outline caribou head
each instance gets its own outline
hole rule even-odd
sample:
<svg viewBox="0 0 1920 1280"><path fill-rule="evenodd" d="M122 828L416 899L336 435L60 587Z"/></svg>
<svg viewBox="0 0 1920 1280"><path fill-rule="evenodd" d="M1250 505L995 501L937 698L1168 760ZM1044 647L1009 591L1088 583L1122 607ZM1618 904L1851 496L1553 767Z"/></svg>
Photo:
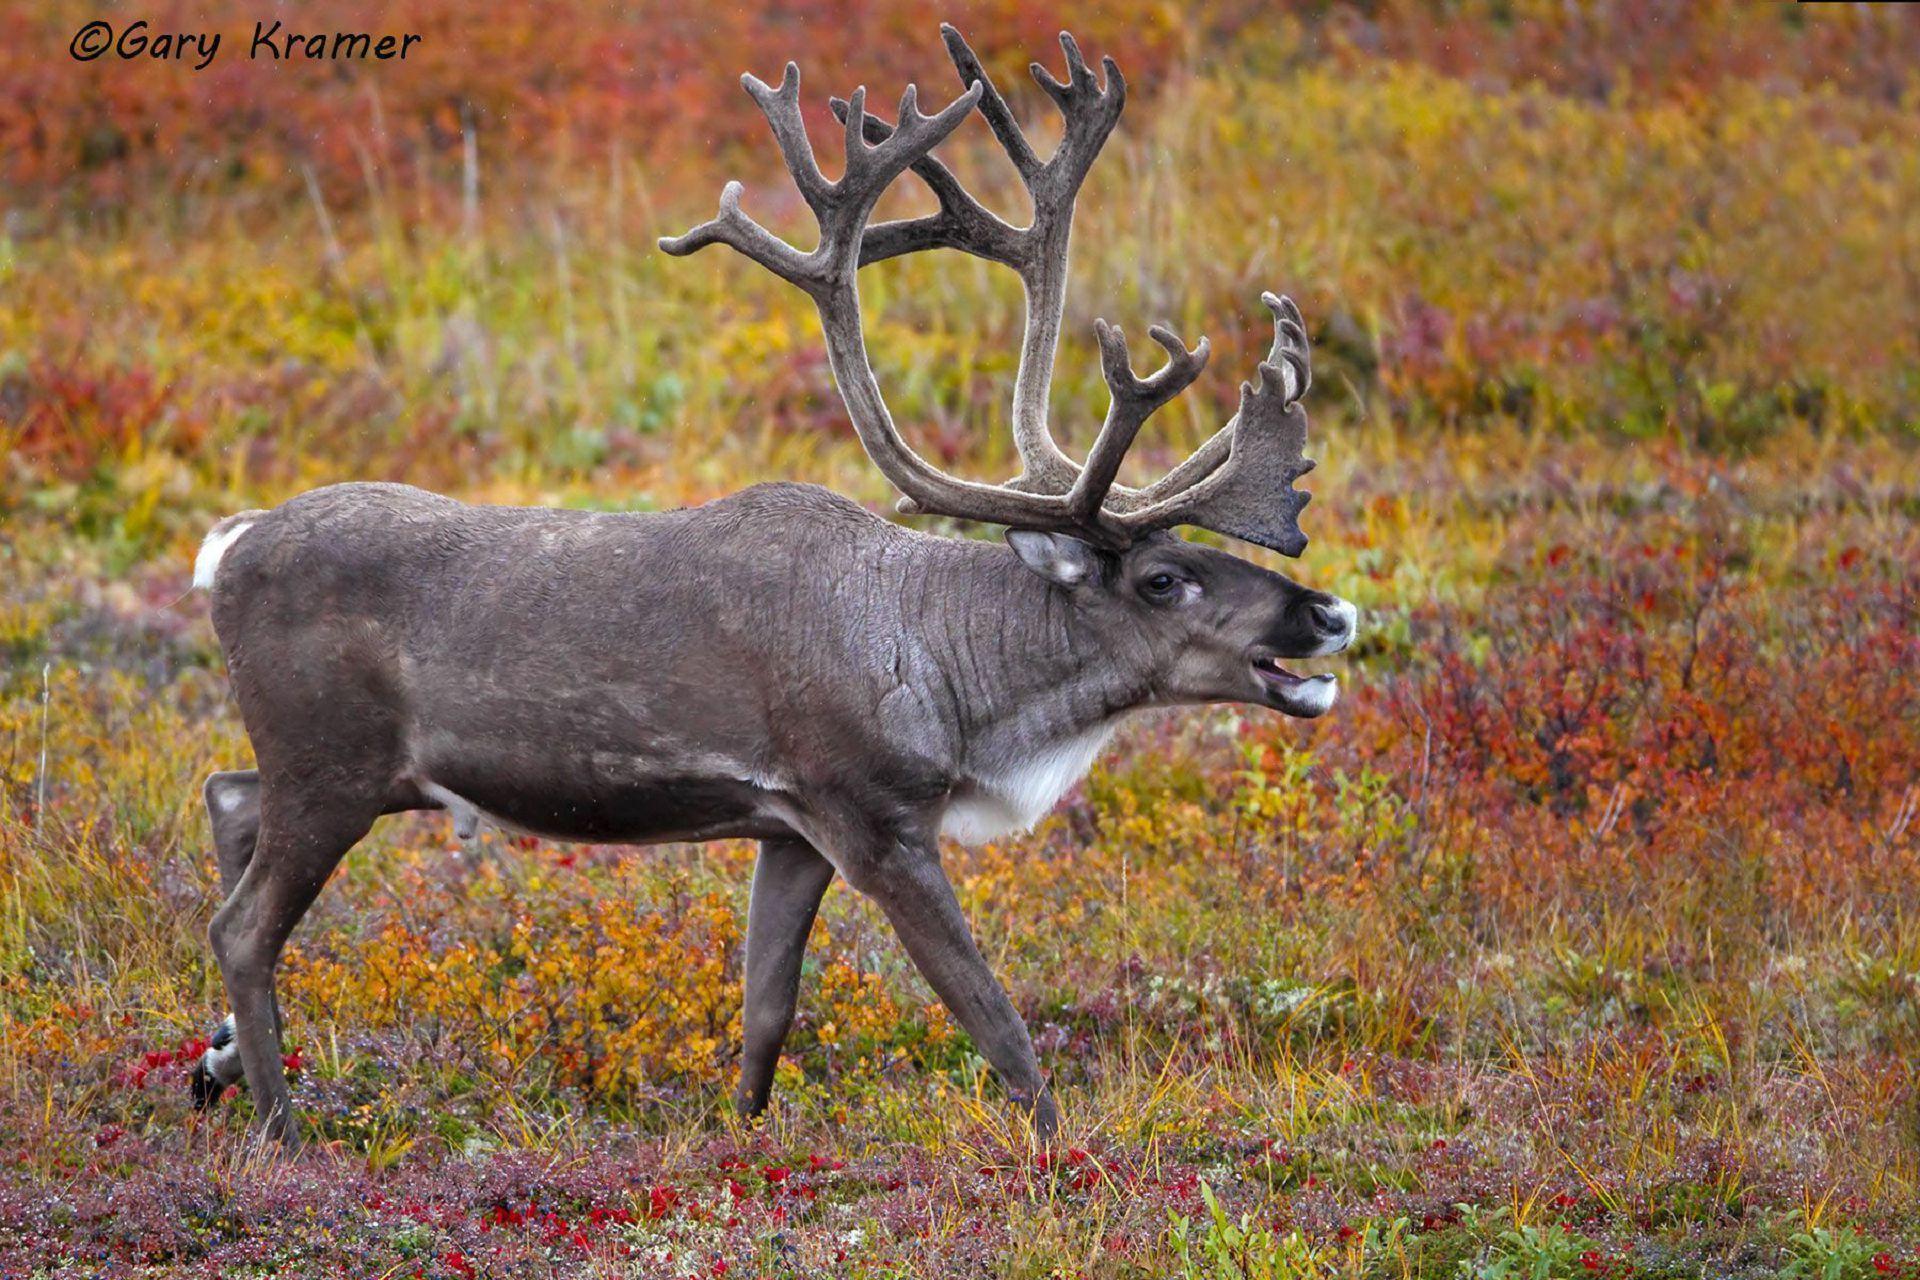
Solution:
<svg viewBox="0 0 1920 1280"><path fill-rule="evenodd" d="M1071 226L1079 189L1126 105L1126 82L1110 57L1096 79L1071 35L1062 32L1067 81L1034 62L1031 75L1062 112L1065 133L1044 162L975 54L952 25L942 25L943 39L965 90L933 116L920 113L916 87L908 86L892 124L866 110L864 88L830 104L844 127L844 171L835 182L817 164L801 115L799 66L789 62L777 89L747 73L741 82L766 117L794 182L818 224L819 244L804 254L743 212L741 183L726 184L717 217L659 246L675 256L723 243L810 295L819 313L830 364L855 429L872 460L902 495L900 510L1003 525L1020 560L1068 592L1072 605L1111 629L1141 629L1166 637L1169 666L1162 691L1176 701L1250 701L1302 717L1324 714L1338 694L1334 675L1299 677L1278 660L1335 653L1352 640L1354 607L1240 560L1162 535L1177 525L1204 528L1297 558L1308 544L1298 519L1310 496L1293 485L1315 465L1305 455L1306 417L1298 402L1310 385L1310 350L1302 315L1289 298L1263 293L1276 329L1271 353L1241 390L1239 412L1196 452L1158 481L1139 490L1116 483L1120 466L1149 417L1196 382L1211 355L1206 338L1190 349L1169 327L1154 325L1147 334L1167 355L1164 365L1145 377L1135 371L1122 329L1101 319L1094 324L1110 404L1086 460L1076 463L1059 447L1049 427L1049 388L1064 312ZM968 482L933 467L904 441L885 403L865 348L856 276L861 266L938 247L955 249L1014 270L1027 300L1024 337L1012 395L1011 429L1023 472L1002 485ZM977 108L1032 198L1033 220L1025 229L1009 225L970 195L933 152ZM909 169L931 190L939 211L922 218L871 225L870 216L883 191Z"/></svg>

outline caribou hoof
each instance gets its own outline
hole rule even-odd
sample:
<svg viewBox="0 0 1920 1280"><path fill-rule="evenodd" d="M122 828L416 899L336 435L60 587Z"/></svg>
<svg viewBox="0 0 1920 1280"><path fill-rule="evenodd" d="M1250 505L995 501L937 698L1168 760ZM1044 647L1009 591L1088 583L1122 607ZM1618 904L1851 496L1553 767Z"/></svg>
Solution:
<svg viewBox="0 0 1920 1280"><path fill-rule="evenodd" d="M190 1078L192 1101L196 1110L204 1111L212 1107L240 1075L234 1018L230 1015L211 1032L206 1051L195 1065Z"/></svg>
<svg viewBox="0 0 1920 1280"><path fill-rule="evenodd" d="M1013 1104L1028 1117L1036 1138L1043 1142L1051 1142L1057 1137L1060 1122L1059 1111L1050 1088L1044 1085L1036 1092L1009 1090L1009 1097Z"/></svg>
<svg viewBox="0 0 1920 1280"><path fill-rule="evenodd" d="M193 1068L190 1079L192 1105L197 1112L211 1109L225 1092L227 1086L218 1080L208 1068L203 1057Z"/></svg>

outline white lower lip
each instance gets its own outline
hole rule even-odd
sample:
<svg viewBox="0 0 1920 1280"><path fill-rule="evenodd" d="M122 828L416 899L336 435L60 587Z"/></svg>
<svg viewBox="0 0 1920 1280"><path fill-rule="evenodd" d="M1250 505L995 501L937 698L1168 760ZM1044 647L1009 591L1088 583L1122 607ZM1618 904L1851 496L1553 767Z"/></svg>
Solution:
<svg viewBox="0 0 1920 1280"><path fill-rule="evenodd" d="M1338 680L1331 674L1301 676L1263 661L1255 664L1255 669L1263 680L1290 709L1318 715L1330 708L1338 695Z"/></svg>

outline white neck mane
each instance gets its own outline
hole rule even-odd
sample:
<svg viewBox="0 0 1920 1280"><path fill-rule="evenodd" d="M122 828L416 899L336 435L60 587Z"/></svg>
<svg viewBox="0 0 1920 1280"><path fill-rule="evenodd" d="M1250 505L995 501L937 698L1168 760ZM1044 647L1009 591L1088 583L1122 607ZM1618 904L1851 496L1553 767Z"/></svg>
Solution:
<svg viewBox="0 0 1920 1280"><path fill-rule="evenodd" d="M942 822L941 833L968 844L980 843L1017 831L1029 830L1062 796L1084 777L1114 731L1116 721L1111 721L1041 747L1024 757L993 761L976 768L951 799Z"/></svg>

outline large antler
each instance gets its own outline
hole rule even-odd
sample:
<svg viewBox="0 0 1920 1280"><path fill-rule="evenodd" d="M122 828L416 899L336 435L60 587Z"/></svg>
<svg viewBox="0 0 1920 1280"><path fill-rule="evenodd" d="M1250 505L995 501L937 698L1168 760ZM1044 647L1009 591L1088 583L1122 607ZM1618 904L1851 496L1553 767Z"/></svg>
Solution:
<svg viewBox="0 0 1920 1280"><path fill-rule="evenodd" d="M882 473L906 496L901 508L1022 527L1072 530L1108 546L1124 546L1149 530L1185 524L1207 527L1297 556L1305 545L1296 518L1307 497L1289 486L1313 464L1300 457L1305 418L1293 403L1308 385L1307 344L1297 308L1266 295L1276 317L1276 340L1257 387L1243 386L1242 412L1157 484L1138 490L1115 484L1118 467L1147 418L1197 379L1210 353L1205 339L1190 351L1170 330L1156 325L1149 334L1168 354L1168 364L1146 379L1134 374L1121 331L1096 321L1103 371L1111 396L1110 409L1084 467L1061 452L1048 427L1048 391L1064 308L1072 214L1079 188L1125 105L1126 83L1109 57L1097 82L1070 35L1061 35L1069 76L1064 84L1035 62L1030 70L1066 119L1062 143L1042 162L971 49L952 27L942 25L943 38L966 90L935 117L920 116L911 85L902 100L898 126L866 113L863 89L831 106L845 127L847 166L839 182L829 182L817 167L799 112L797 67L789 62L778 90L748 75L742 82L767 116L791 175L820 226L820 246L804 255L747 217L739 208L740 183L726 184L718 217L680 237L660 240L665 252L684 255L715 242L727 244L810 293L820 311L829 359L857 432ZM1013 268L1026 290L1027 316L1013 400L1013 433L1024 472L1003 486L962 481L931 466L903 442L884 403L865 352L856 282L860 266L933 247L958 249ZM1033 198L1034 220L1026 229L1012 227L982 206L932 154L976 103ZM866 222L885 187L909 167L930 187L941 207L931 216L870 226Z"/></svg>

